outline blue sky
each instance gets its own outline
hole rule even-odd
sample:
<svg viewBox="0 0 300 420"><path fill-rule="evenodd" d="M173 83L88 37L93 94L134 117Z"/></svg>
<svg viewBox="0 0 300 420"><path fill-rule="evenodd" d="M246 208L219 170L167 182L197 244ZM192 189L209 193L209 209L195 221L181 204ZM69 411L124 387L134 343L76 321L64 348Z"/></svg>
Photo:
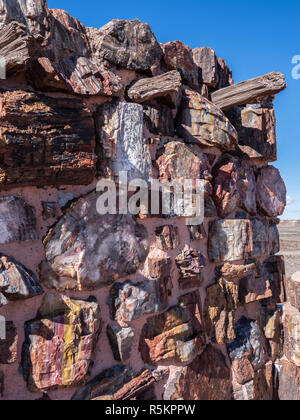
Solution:
<svg viewBox="0 0 300 420"><path fill-rule="evenodd" d="M273 71L280 71L286 75L288 89L277 96L275 104L277 122L278 160L275 164L280 170L288 188L289 204L284 215L285 219L300 219L300 111L299 107L300 93L300 80L292 79L292 58L300 53L300 37L299 28L300 0L273 1L267 0L238 1L234 0L208 2L199 0L153 0L149 1L137 0L116 0L112 1L90 0L48 0L48 7L65 9L72 15L88 26L101 27L113 18L130 19L136 18L149 23L158 40L163 43L179 39L192 48L204 46L212 47L219 57L223 57L233 71L234 79L237 82Z"/></svg>

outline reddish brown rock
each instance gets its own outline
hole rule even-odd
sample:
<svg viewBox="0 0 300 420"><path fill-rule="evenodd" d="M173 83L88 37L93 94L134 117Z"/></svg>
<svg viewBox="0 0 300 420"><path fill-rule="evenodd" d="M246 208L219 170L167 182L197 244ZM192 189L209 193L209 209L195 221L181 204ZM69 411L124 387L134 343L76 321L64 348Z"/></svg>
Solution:
<svg viewBox="0 0 300 420"><path fill-rule="evenodd" d="M0 364L12 364L16 362L17 361L18 353L17 354L18 348L18 333L16 328L13 322L7 320L6 325L6 330L5 339L0 339Z"/></svg>
<svg viewBox="0 0 300 420"><path fill-rule="evenodd" d="M259 172L257 183L257 203L264 215L271 217L277 217L283 214L286 206L286 188L278 170L272 166L267 166L262 168Z"/></svg>
<svg viewBox="0 0 300 420"><path fill-rule="evenodd" d="M169 258L148 258L148 264L150 276L155 279L164 279L169 277L172 266L172 262L171 258L167 257Z"/></svg>
<svg viewBox="0 0 300 420"><path fill-rule="evenodd" d="M160 279L148 279L142 282L134 283L128 280L124 283L116 283L111 289L109 299L110 311L112 320L118 321L121 324L127 324L127 323L140 318L144 315L154 314L166 309L168 305L168 297L171 293L172 285L169 280L169 278L162 278Z"/></svg>
<svg viewBox="0 0 300 420"><path fill-rule="evenodd" d="M287 291L286 289L287 295L287 299L290 304L298 310L300 311L300 278L299 271L292 276L292 277L287 280Z"/></svg>
<svg viewBox="0 0 300 420"><path fill-rule="evenodd" d="M93 151L94 135L94 124L92 116L84 107L81 99L63 97L55 99L38 94L21 91L7 91L0 96L1 109L0 116L2 142L0 180L1 185L31 185L40 186L49 185L88 184L94 179L96 158Z"/></svg>
<svg viewBox="0 0 300 420"><path fill-rule="evenodd" d="M235 129L220 109L196 92L185 88L183 94L182 109L179 116L177 131L179 136L189 143L194 143L204 147L217 147L224 151L230 151L234 150L237 143L237 133Z"/></svg>
<svg viewBox="0 0 300 420"><path fill-rule="evenodd" d="M233 390L233 399L243 401L272 401L273 399L274 380L273 367L273 363L269 361L264 367L260 369L254 374L254 378L250 381L245 384L239 384L234 383Z"/></svg>
<svg viewBox="0 0 300 420"><path fill-rule="evenodd" d="M168 106L161 104L150 103L152 104L144 104L143 108L144 110L144 123L148 130L152 135L159 136L168 136L173 137L175 134L174 120L173 116L172 111Z"/></svg>
<svg viewBox="0 0 300 420"><path fill-rule="evenodd" d="M189 234L190 232L190 237L191 241L196 241L200 240L207 239L207 234L205 229L204 224L200 224L202 225L196 225L188 226Z"/></svg>
<svg viewBox="0 0 300 420"><path fill-rule="evenodd" d="M150 69L154 65L159 62L163 54L162 50L153 33L147 23L142 23L138 20L127 21L125 20L114 19L97 31L97 37L92 38L92 49L94 54L98 55L101 60L120 67L138 71L145 71Z"/></svg>
<svg viewBox="0 0 300 420"><path fill-rule="evenodd" d="M165 144L163 149L160 153L160 155L156 162L161 180L175 181L176 180L184 182L184 180L210 179L211 175L209 167L209 160L207 154L203 153L196 147L192 145L186 145L182 141L174 140Z"/></svg>
<svg viewBox="0 0 300 420"><path fill-rule="evenodd" d="M133 216L127 215L100 215L97 210L98 193L92 192L76 202L50 231L44 241L46 259L41 266L41 279L48 288L54 288L61 291L66 290L92 290L96 288L105 287L128 275L136 273L141 263L146 259L148 252L148 242L145 228L137 223Z"/></svg>
<svg viewBox="0 0 300 420"><path fill-rule="evenodd" d="M219 278L222 278L227 281L238 281L254 273L256 269L256 264L251 262L246 264L240 265L229 264L229 263L224 264L216 269L216 273Z"/></svg>
<svg viewBox="0 0 300 420"><path fill-rule="evenodd" d="M286 401L300 401L300 368L291 363L284 361L280 361L276 366L278 372L279 378L278 376L279 387L278 392L279 400Z"/></svg>
<svg viewBox="0 0 300 420"><path fill-rule="evenodd" d="M211 223L209 232L208 255L210 260L216 262L220 262L245 260L252 253L253 249L251 225L249 220L231 220L217 220Z"/></svg>
<svg viewBox="0 0 300 420"><path fill-rule="evenodd" d="M76 392L72 398L72 400L124 400L154 400L154 385L156 381L152 373L148 370L143 370L134 376L132 369L127 366L116 366L106 370L101 373Z"/></svg>
<svg viewBox="0 0 300 420"><path fill-rule="evenodd" d="M285 262L283 256L272 256L266 260L263 264L259 275L262 279L266 280L270 283L270 287L272 291L272 301L276 304L280 304L285 302Z"/></svg>
<svg viewBox="0 0 300 420"><path fill-rule="evenodd" d="M219 217L227 217L239 207L243 207L250 215L256 215L256 183L253 169L243 162L231 157L225 157L214 169L214 199L219 212Z"/></svg>
<svg viewBox="0 0 300 420"><path fill-rule="evenodd" d="M226 400L230 399L230 388L231 384L230 377L230 369L226 366L226 361L222 353L210 344L199 357L198 355L193 362L188 366L180 369L176 374L176 376L170 379L166 387L164 395L164 400L201 401L208 401Z"/></svg>
<svg viewBox="0 0 300 420"><path fill-rule="evenodd" d="M193 88L199 88L198 75L198 69L193 59L193 54L191 49L180 41L175 41L173 42L169 42L163 45L164 56L163 59L167 70L177 70L182 75L183 83Z"/></svg>
<svg viewBox="0 0 300 420"><path fill-rule="evenodd" d="M252 274L240 280L239 285L239 302L242 304L248 304L252 302L259 301L265 299L272 298L273 294L272 293L270 282L266 279L258 276L253 273Z"/></svg>
<svg viewBox="0 0 300 420"><path fill-rule="evenodd" d="M227 344L227 346L229 357L233 365L234 370L237 374L235 379L242 385L252 379L253 373L264 367L267 360L267 351L266 340L260 329L258 322L243 317L235 324L235 332L236 338L231 342ZM249 363L244 359L248 359Z"/></svg>
<svg viewBox="0 0 300 420"><path fill-rule="evenodd" d="M47 294L44 299L37 315L37 319L25 323L25 341L23 345L22 358L23 375L30 391L37 392L69 387L81 384L87 377L92 361L92 357L101 329L101 322L100 309L95 298L90 298L86 301L75 300L65 296Z"/></svg>
<svg viewBox="0 0 300 420"><path fill-rule="evenodd" d="M176 263L179 273L179 287L182 289L187 289L200 286L203 280L203 275L202 271L206 265L205 259L201 253L187 245L186 246L183 251L175 259Z"/></svg>
<svg viewBox="0 0 300 420"><path fill-rule="evenodd" d="M217 58L214 51L210 48L206 47L196 48L193 51L193 59L199 70L199 82L205 84L213 89L217 85L219 80L218 67L218 63Z"/></svg>
<svg viewBox="0 0 300 420"><path fill-rule="evenodd" d="M155 232L156 240L156 244L158 248L165 251L175 249L179 246L180 242L179 236L179 232L177 227L172 225L166 225L156 228Z"/></svg>
<svg viewBox="0 0 300 420"><path fill-rule="evenodd" d="M238 286L232 282L226 281L221 278L218 283L211 286L206 289L206 297L204 305L204 316L206 331L207 334L212 341L219 344L223 344L231 340L235 339L234 323L235 317L235 313L238 307Z"/></svg>
<svg viewBox="0 0 300 420"><path fill-rule="evenodd" d="M166 312L154 317L148 319L142 331L139 347L143 361L150 364L157 364L161 362L190 363L204 348L206 342L201 320L200 309L200 297L198 293L194 292L180 298L178 305L172 307Z"/></svg>

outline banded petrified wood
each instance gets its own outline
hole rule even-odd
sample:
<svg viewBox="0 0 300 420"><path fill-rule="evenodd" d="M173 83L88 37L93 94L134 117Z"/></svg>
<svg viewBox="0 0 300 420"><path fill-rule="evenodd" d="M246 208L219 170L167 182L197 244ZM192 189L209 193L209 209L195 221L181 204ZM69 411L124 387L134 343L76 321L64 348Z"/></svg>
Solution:
<svg viewBox="0 0 300 420"><path fill-rule="evenodd" d="M213 104L214 103L223 110L226 110L238 105L253 103L257 101L260 98L279 93L286 88L285 78L283 74L278 72L273 72L268 74L233 85L213 92L211 96Z"/></svg>

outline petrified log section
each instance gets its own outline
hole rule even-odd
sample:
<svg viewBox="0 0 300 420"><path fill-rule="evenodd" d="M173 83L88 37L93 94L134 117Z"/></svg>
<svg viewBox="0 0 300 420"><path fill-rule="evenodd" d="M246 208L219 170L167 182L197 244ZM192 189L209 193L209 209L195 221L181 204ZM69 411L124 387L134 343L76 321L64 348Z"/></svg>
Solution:
<svg viewBox="0 0 300 420"><path fill-rule="evenodd" d="M224 60L210 48L202 46L193 50L179 41L160 44L148 24L137 21L114 20L100 29L88 28L62 10L49 10L45 0L2 0L0 4L0 56L5 57L7 78L0 85L0 399L145 400L246 400L299 399L300 298L298 277L285 280L284 258L280 255L278 221L286 206L286 188L278 170L269 164L277 159L276 124L272 95L286 87L282 75L275 73L234 85L231 71ZM172 183L190 180L193 189L199 180L203 181L205 217L200 225L186 226L186 217L175 215L173 202L169 214L125 214L120 187L107 204L108 214L99 214L99 199L103 189L98 180L119 182L119 172L125 172L129 182L139 179L151 188L151 179ZM131 204L133 190L127 195Z"/></svg>

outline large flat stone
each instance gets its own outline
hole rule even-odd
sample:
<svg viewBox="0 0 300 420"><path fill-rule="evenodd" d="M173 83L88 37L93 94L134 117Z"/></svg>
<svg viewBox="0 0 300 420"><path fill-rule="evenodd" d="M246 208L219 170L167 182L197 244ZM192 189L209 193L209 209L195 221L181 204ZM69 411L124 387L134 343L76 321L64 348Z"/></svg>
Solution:
<svg viewBox="0 0 300 420"><path fill-rule="evenodd" d="M287 191L283 179L281 178L279 170L272 166L267 166L260 169L259 174L257 180L257 202L263 214L270 217L277 217L282 215L285 209L286 205L286 197Z"/></svg>
<svg viewBox="0 0 300 420"><path fill-rule="evenodd" d="M108 215L102 216L97 211L97 200L99 196L96 192L92 192L75 203L49 232L44 241L46 259L41 266L41 279L48 288L54 288L58 290L91 290L101 287L105 287L126 276L135 273L148 254L148 244L146 231L144 227L138 224L132 216Z"/></svg>

